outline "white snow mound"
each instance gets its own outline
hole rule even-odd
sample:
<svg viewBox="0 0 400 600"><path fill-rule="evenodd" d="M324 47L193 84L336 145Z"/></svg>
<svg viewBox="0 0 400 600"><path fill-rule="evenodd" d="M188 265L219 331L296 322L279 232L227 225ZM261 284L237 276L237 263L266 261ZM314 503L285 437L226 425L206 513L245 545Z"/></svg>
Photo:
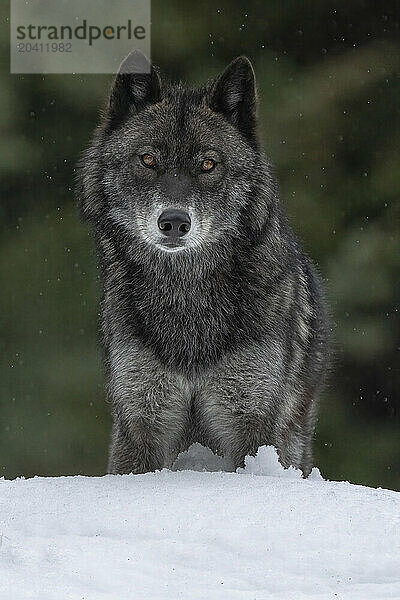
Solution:
<svg viewBox="0 0 400 600"><path fill-rule="evenodd" d="M400 493L323 480L316 468L306 481L296 469L283 470L273 448L261 447L256 457L246 457L246 467L237 473L220 471L231 468L224 459L197 444L178 457L172 470L136 476L72 477L0 480L0 600L7 600L281 600L359 600L400 598Z"/></svg>

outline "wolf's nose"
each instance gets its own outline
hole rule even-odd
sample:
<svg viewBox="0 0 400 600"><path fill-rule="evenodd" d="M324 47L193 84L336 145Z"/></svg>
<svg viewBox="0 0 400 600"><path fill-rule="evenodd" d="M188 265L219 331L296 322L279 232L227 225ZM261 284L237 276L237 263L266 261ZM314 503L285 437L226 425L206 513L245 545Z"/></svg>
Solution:
<svg viewBox="0 0 400 600"><path fill-rule="evenodd" d="M189 214L183 210L175 209L165 209L160 216L158 220L158 226L163 235L170 237L182 237L188 233L191 227L191 220Z"/></svg>

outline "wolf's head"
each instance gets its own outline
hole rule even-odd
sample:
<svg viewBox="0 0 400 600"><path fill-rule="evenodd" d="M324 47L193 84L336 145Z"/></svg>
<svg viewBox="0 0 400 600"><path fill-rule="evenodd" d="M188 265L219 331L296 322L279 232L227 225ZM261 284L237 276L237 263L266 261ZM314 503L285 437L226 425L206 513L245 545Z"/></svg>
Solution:
<svg viewBox="0 0 400 600"><path fill-rule="evenodd" d="M163 84L156 70L145 62L145 57L134 52L125 59L114 82L103 120L81 162L81 205L84 216L90 220L98 232L110 240L117 235L130 255L141 261L173 260L204 253L216 260L238 244L259 237L268 216L269 201L274 193L268 167L259 148L256 129L256 90L254 73L249 59L242 57L234 60L216 80L197 90L186 88L180 84L174 85Z"/></svg>

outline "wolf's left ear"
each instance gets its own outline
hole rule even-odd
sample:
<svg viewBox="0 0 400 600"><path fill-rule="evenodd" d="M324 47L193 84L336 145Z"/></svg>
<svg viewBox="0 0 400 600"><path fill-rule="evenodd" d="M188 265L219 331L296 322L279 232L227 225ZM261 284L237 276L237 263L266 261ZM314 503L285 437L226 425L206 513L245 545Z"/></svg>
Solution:
<svg viewBox="0 0 400 600"><path fill-rule="evenodd" d="M250 61L245 56L241 56L230 63L223 73L219 76L212 89L209 104L211 109L224 115L226 119L239 129L243 135L249 139L253 144L256 140L256 109L257 105L255 76L253 68Z"/></svg>
<svg viewBox="0 0 400 600"><path fill-rule="evenodd" d="M111 90L107 115L111 122L117 122L124 119L128 114L138 112L150 104L159 102L161 94L161 82L158 74L145 55L135 49L125 58L120 67Z"/></svg>

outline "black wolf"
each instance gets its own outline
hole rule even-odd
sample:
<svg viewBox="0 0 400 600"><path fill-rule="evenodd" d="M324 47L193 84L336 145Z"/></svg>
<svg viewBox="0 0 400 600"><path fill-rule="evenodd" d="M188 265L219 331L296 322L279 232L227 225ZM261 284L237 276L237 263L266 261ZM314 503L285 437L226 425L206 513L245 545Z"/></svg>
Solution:
<svg viewBox="0 0 400 600"><path fill-rule="evenodd" d="M112 404L113 428L109 464L110 473L141 473L170 466L177 454L196 440L231 460L233 469L243 464L246 454L254 455L261 444L272 444L277 448L282 465L299 467L306 476L312 467L312 440L316 417L317 399L326 371L328 352L328 329L325 304L319 278L296 238L281 208L273 170L260 147L257 135L255 74L247 57L236 58L217 79L198 89L164 83L151 65L146 73L132 72L145 57L133 52L123 63L113 85L103 119L81 161L79 190L82 214L94 230L102 276L102 338L109 392Z"/></svg>

